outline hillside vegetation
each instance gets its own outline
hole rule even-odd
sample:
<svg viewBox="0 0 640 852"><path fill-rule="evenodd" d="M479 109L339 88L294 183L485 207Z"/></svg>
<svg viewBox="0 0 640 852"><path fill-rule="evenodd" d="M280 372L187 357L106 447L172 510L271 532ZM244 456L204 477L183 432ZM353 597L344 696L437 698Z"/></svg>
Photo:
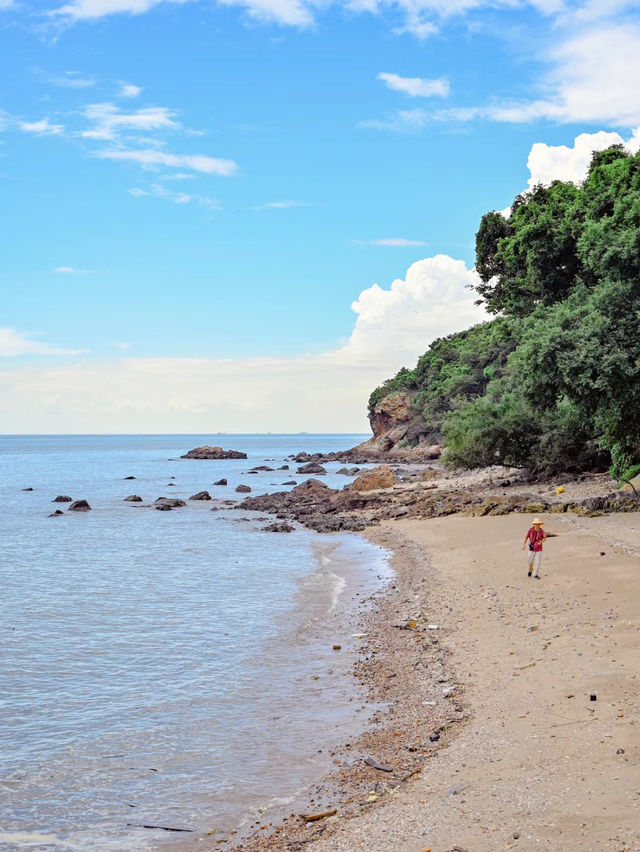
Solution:
<svg viewBox="0 0 640 852"><path fill-rule="evenodd" d="M447 464L469 467L498 463L549 471L603 469L610 465L617 476L640 460L640 154L631 156L619 145L593 155L588 175L581 187L558 181L516 197L509 220L494 211L483 216L476 238L476 267L479 274L478 299L496 319L433 342L413 370L404 369L371 394L369 409L394 391L406 391L424 425L424 433L444 438Z"/></svg>

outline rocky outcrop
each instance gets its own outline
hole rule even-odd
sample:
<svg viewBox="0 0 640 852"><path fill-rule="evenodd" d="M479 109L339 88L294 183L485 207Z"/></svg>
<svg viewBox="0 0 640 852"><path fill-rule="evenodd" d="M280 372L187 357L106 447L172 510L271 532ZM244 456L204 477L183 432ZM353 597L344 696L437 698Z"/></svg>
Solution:
<svg viewBox="0 0 640 852"><path fill-rule="evenodd" d="M87 501L83 499L72 502L67 511L79 512L83 512L90 511L91 507Z"/></svg>
<svg viewBox="0 0 640 852"><path fill-rule="evenodd" d="M128 502L142 502L142 498L138 495L133 494L123 498L123 501Z"/></svg>
<svg viewBox="0 0 640 852"><path fill-rule="evenodd" d="M57 503L61 503L72 502L72 498L70 496L62 495L58 495L57 497L52 500L52 502Z"/></svg>
<svg viewBox="0 0 640 852"><path fill-rule="evenodd" d="M228 483L226 478L223 478L214 483L215 486L227 486Z"/></svg>
<svg viewBox="0 0 640 852"><path fill-rule="evenodd" d="M406 392L395 391L379 400L369 412L369 418L373 437L343 454L343 458L356 462L383 460L400 460L422 462L439 458L442 451L440 435L427 431L421 413L414 406L414 397Z"/></svg>
<svg viewBox="0 0 640 852"><path fill-rule="evenodd" d="M183 459L199 459L212 460L235 459L247 459L247 454L243 452L234 450L225 450L221 447L205 446L192 449L180 457Z"/></svg>
<svg viewBox="0 0 640 852"><path fill-rule="evenodd" d="M49 514L48 517L54 517L63 516L64 514L65 513L58 509L57 508L54 512Z"/></svg>
<svg viewBox="0 0 640 852"><path fill-rule="evenodd" d="M296 471L297 474L306 475L312 474L321 475L326 475L327 471L320 463L316 462L310 462L299 467Z"/></svg>
<svg viewBox="0 0 640 852"><path fill-rule="evenodd" d="M198 492L190 497L189 496L189 500L194 501L210 501L212 498L207 490Z"/></svg>
<svg viewBox="0 0 640 852"><path fill-rule="evenodd" d="M279 533L292 533L295 528L286 522L277 522L262 528L263 531Z"/></svg>
<svg viewBox="0 0 640 852"><path fill-rule="evenodd" d="M396 482L396 477L394 471L387 465L381 465L358 476L350 485L350 489L361 492L392 487Z"/></svg>
<svg viewBox="0 0 640 852"><path fill-rule="evenodd" d="M243 484L241 484L236 487L235 491L239 493L248 493L252 490L250 486Z"/></svg>
<svg viewBox="0 0 640 852"><path fill-rule="evenodd" d="M185 501L177 498L158 497L153 506L160 511L168 511L176 508L183 507L187 505Z"/></svg>

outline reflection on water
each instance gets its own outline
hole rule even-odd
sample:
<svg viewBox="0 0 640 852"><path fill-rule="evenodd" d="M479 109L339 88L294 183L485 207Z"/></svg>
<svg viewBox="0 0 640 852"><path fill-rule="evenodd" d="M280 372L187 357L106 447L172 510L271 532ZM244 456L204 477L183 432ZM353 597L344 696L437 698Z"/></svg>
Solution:
<svg viewBox="0 0 640 852"><path fill-rule="evenodd" d="M239 482L249 482L255 494L273 490L292 475L286 471L246 475L248 468L272 458L276 468L290 452L339 449L357 441L361 436L186 436L140 436L132 437L0 438L0 510L3 518L0 697L0 848L47 850L143 850L160 848L167 837L135 826L151 824L193 829L199 833L236 824L251 810L288 796L325 767L319 749L363 724L352 711L349 642L344 607L357 590L365 597L388 571L382 551L350 535L319 536L301 529L288 536L263 533L264 520L237 510L212 512L205 501L168 513L121 501L134 491L148 503L164 493L185 499L226 476L228 497ZM194 445L222 442L250 453L248 461L170 461ZM93 512L48 519L57 493L89 499ZM330 648L337 635L348 653L332 654ZM348 480L331 472L327 483L341 487Z"/></svg>

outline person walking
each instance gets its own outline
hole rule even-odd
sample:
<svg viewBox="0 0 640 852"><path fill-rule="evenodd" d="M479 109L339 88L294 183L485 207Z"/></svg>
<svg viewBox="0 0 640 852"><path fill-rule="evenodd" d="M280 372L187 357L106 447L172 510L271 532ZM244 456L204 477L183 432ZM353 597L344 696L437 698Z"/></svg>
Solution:
<svg viewBox="0 0 640 852"><path fill-rule="evenodd" d="M543 544L546 539L546 536L542 526L544 522L537 517L535 517L530 528L525 537L522 549L525 550L528 544L528 577L532 577L532 569L534 578L540 579L540 567L542 559Z"/></svg>

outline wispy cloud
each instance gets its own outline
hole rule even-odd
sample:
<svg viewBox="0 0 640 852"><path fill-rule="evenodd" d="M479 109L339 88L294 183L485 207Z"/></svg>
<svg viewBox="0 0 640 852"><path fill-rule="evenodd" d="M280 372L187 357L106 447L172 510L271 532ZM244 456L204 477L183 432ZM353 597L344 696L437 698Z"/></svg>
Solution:
<svg viewBox="0 0 640 852"><path fill-rule="evenodd" d="M131 343L124 341L113 341L111 345L117 349L121 351L125 351L131 348Z"/></svg>
<svg viewBox="0 0 640 852"><path fill-rule="evenodd" d="M110 148L94 152L94 157L119 161L137 163L145 168L169 167L187 169L208 174L215 174L223 176L233 175L237 170L237 164L234 160L215 158L205 155L177 155L153 149L130 150L115 148Z"/></svg>
<svg viewBox="0 0 640 852"><path fill-rule="evenodd" d="M40 120L31 122L19 121L18 124L19 128L24 132L31 133L42 136L59 135L63 133L65 129L63 124L52 123L48 116Z"/></svg>
<svg viewBox="0 0 640 852"><path fill-rule="evenodd" d="M268 209L288 209L318 206L312 202L299 201L293 200L284 200L282 201L277 201L269 202L259 205L254 206L253 209L257 211Z"/></svg>
<svg viewBox="0 0 640 852"><path fill-rule="evenodd" d="M355 240L356 243L362 245L372 245L388 247L409 247L424 246L427 244L422 241L403 238L381 238L383 239L367 240Z"/></svg>
<svg viewBox="0 0 640 852"><path fill-rule="evenodd" d="M424 128L434 116L427 110L422 108L417 108L410 110L398 110L383 119L376 119L360 121L357 127L392 131L402 133L409 133L418 131Z"/></svg>
<svg viewBox="0 0 640 852"><path fill-rule="evenodd" d="M80 72L74 71L67 71L61 74L48 74L45 72L37 72L49 84L58 87L74 89L85 89L95 86L95 78L88 76L83 76Z"/></svg>
<svg viewBox="0 0 640 852"><path fill-rule="evenodd" d="M155 197L168 200L178 205L188 204L194 202L211 210L216 210L220 209L220 205L215 199L197 194L182 192L177 192L170 190L158 183L154 183L148 189L134 188L127 191L134 197Z"/></svg>
<svg viewBox="0 0 640 852"><path fill-rule="evenodd" d="M91 273L93 270L78 268L71 266L59 266L61 267L56 267L53 271L57 273L62 274L83 275Z"/></svg>
<svg viewBox="0 0 640 852"><path fill-rule="evenodd" d="M121 131L138 131L142 132L158 130L175 129L181 127L175 118L175 113L166 107L151 107L143 108L129 112L124 112L117 106L111 103L106 102L87 105L84 109L84 115L92 126L88 129L80 132L80 136L91 139L108 140L115 140Z"/></svg>
<svg viewBox="0 0 640 852"><path fill-rule="evenodd" d="M83 20L96 20L114 14L128 14L132 15L141 14L165 2L181 3L189 0L73 0L49 12L52 16L78 21Z"/></svg>
<svg viewBox="0 0 640 852"><path fill-rule="evenodd" d="M0 327L0 357L15 357L23 355L73 355L82 354L85 350L64 348L52 345L40 340L31 339L37 334L21 332L11 327Z"/></svg>
<svg viewBox="0 0 640 852"><path fill-rule="evenodd" d="M448 80L444 78L431 79L415 77L411 78L402 76L392 73L380 72L377 79L381 80L387 87L395 91L401 92L413 97L447 97L450 93L450 84Z"/></svg>
<svg viewBox="0 0 640 852"><path fill-rule="evenodd" d="M126 98L133 98L137 97L141 94L142 88L136 85L127 83L122 83L118 96Z"/></svg>

